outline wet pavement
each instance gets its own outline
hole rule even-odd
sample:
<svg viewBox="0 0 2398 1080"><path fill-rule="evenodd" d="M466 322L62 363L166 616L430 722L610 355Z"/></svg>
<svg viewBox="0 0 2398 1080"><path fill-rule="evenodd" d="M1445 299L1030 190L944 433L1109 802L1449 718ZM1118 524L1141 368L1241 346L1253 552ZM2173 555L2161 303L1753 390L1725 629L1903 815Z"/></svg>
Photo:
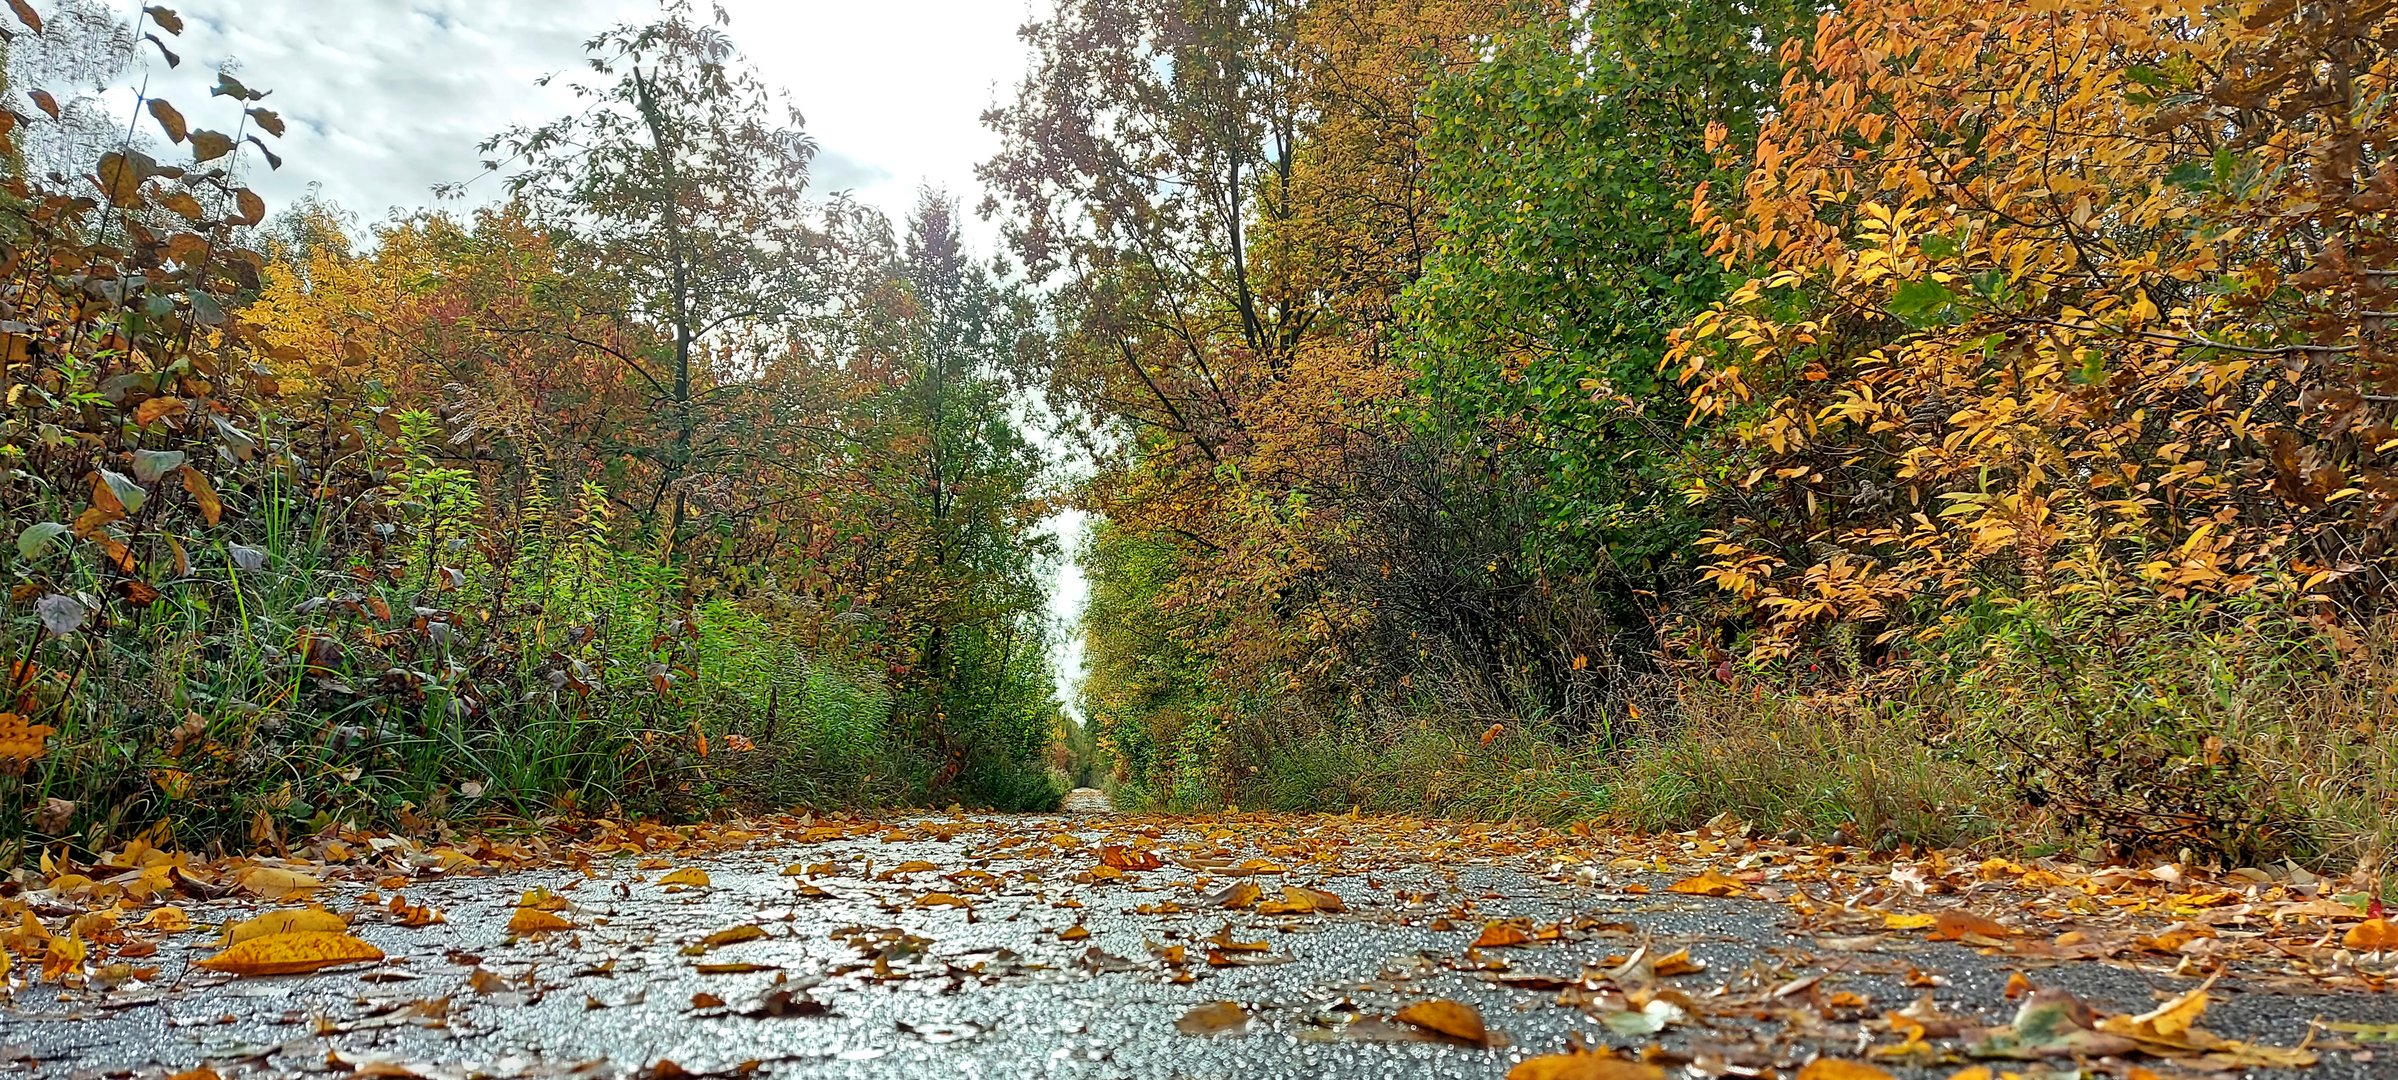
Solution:
<svg viewBox="0 0 2398 1080"><path fill-rule="evenodd" d="M1864 1057L1868 1041L1896 1041L1872 1022L1928 996L1934 1013L1978 1025L2006 1024L2010 975L2069 990L2110 1012L2140 1012L2201 982L2152 965L2042 961L1904 934L1840 935L1803 927L1788 903L1672 894L1662 873L1562 870L1555 852L1412 823L1386 844L1344 819L1284 819L1267 846L1248 846L1260 824L1117 820L1079 793L1071 813L1048 817L944 816L672 861L706 871L707 888L663 886L664 866L625 856L574 866L416 882L404 894L447 920L414 928L362 914L352 930L388 954L382 964L301 976L228 978L190 966L216 948L208 933L182 934L160 949L158 979L108 992L23 988L0 1009L0 1057L38 1078L175 1073L206 1066L220 1076L644 1076L1181 1078L1498 1077L1527 1056L1586 1046L1663 1049L1677 1075L1786 1076L1817 1054ZM2306 980L2237 970L2217 983L2205 1026L2227 1036L2293 1046L2317 1018L2398 1023L2398 997L2318 990ZM1616 969L1686 949L1694 970L1666 979L1692 1007L1657 1033L1570 987L1590 969ZM1444 997L1476 1006L1494 1033L1488 1046L1460 1045L1387 1020L1401 1006ZM1344 911L1278 914L1209 905L1242 882L1310 888L1342 898ZM2398 1075L2398 1047L2349 1046L2292 1075L2334 1078ZM526 891L552 889L574 931L517 935L506 929ZM1473 950L1489 920L1509 917L1564 929L1556 941ZM1219 1034L1183 1034L1176 1023L1197 1005L1237 1002L1249 1021ZM1153 844L1163 865L1113 871L1098 844ZM352 884L318 898L336 911L381 911L386 895ZM189 907L201 924L254 916L257 904L223 900ZM1885 1061L1900 1074L1946 1077L1964 1063Z"/></svg>

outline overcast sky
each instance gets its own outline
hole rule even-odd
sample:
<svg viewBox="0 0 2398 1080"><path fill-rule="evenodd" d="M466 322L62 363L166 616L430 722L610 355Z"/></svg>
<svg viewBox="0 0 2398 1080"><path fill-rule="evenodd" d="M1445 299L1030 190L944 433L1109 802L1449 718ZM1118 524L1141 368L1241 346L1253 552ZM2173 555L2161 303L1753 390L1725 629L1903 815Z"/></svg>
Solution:
<svg viewBox="0 0 2398 1080"><path fill-rule="evenodd" d="M166 0L187 22L176 47L184 61L174 72L152 62L151 91L180 105L194 126L232 130L238 115L231 103L206 94L219 67L228 65L286 118L290 131L276 146L285 167L251 179L273 208L286 205L314 187L370 224L393 210L428 205L435 184L474 180L481 171L477 143L508 125L546 121L573 108L565 90L535 87L538 78L579 67L583 42L611 24L648 18L658 10L651 0ZM997 144L978 119L984 109L1012 92L1026 58L1015 31L1048 0L724 0L734 41L769 83L788 90L820 145L813 176L820 193L845 189L899 221L914 204L920 184L942 185L972 208L977 192L972 170ZM1084 590L1081 573L1069 566L1054 589L1053 605L1062 616L1079 610ZM469 203L502 195L496 177L469 186ZM986 248L995 230L976 223L968 233ZM1061 660L1069 670L1079 669L1079 642ZM128 18L144 0L120 0Z"/></svg>
<svg viewBox="0 0 2398 1080"><path fill-rule="evenodd" d="M216 68L229 61L249 85L274 91L270 102L292 125L279 147L287 165L255 185L274 202L285 202L319 183L325 194L371 221L393 208L425 205L434 184L472 179L480 170L476 143L506 126L552 119L572 107L563 90L535 87L539 77L579 67L584 40L613 23L647 18L657 7L639 0L169 0L186 19L180 70L151 72L153 91L178 102L196 125L230 129L236 117L230 103L206 98ZM788 89L821 146L815 178L819 191L849 189L898 218L913 203L917 185L930 181L971 197L974 165L996 146L978 119L982 110L1013 88L1025 58L1015 31L1042 0L726 0L734 40L769 83ZM469 191L485 199L498 183L482 180ZM122 0L129 15L141 0Z"/></svg>

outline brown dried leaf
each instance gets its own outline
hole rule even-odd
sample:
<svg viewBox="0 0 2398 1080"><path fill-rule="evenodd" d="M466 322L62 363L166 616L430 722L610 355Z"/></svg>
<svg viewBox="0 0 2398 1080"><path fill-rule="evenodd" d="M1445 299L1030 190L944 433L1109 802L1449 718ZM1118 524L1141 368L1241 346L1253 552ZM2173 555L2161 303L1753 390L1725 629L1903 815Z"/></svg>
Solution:
<svg viewBox="0 0 2398 1080"><path fill-rule="evenodd" d="M1226 1000L1195 1006L1176 1021L1175 1026L1179 1032L1189 1035L1210 1035L1230 1031L1244 1030L1250 1017L1240 1005Z"/></svg>
<svg viewBox="0 0 2398 1080"><path fill-rule="evenodd" d="M1457 1039L1477 1044L1486 1043L1488 1033L1481 1014L1474 1007L1448 999L1435 999L1408 1005L1393 1016L1393 1020Z"/></svg>

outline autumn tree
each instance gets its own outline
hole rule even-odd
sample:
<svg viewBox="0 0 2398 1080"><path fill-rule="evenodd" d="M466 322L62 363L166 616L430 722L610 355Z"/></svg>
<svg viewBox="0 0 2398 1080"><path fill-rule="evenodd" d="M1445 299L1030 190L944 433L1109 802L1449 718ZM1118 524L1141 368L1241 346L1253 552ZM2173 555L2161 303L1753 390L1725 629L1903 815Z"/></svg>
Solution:
<svg viewBox="0 0 2398 1080"><path fill-rule="evenodd" d="M1700 415L1722 419L1748 465L1692 492L1723 509L1708 576L1767 622L1766 655L1844 623L1895 639L1922 619L1942 627L1989 598L2094 599L2129 587L2167 600L2277 590L2341 601L2360 616L2385 609L2392 510L2389 320L2393 176L2370 120L2393 76L2394 5L2225 7L2150 1L1993 10L1973 3L1857 4L1827 18L1814 47L1787 46L1781 106L1761 134L1745 187L1722 214L1701 199L1702 221L1726 266L1765 265L1682 333L1675 357Z"/></svg>
<svg viewBox="0 0 2398 1080"><path fill-rule="evenodd" d="M811 263L818 246L802 196L815 146L799 115L743 65L727 35L721 6L702 17L690 0L667 0L659 20L616 27L588 41L589 74L571 85L583 107L556 122L506 131L484 145L502 167L521 161L507 183L538 224L552 231L579 275L547 298L549 315L502 331L563 337L621 363L649 391L658 431L628 455L646 466L645 513L663 512L662 534L678 546L689 539L695 512L721 523L742 504L698 497L692 481L697 472L736 473L753 466L749 437L724 420L742 397L767 391L754 376L789 345L789 331L828 291ZM617 327L607 336L588 332L595 318Z"/></svg>
<svg viewBox="0 0 2398 1080"><path fill-rule="evenodd" d="M1030 324L1028 303L967 251L952 200L928 190L870 279L858 279L821 347L839 391L839 404L820 418L839 430L839 448L820 471L806 545L786 557L805 581L876 631L864 646L884 663L906 731L927 756L933 786L1004 806L1038 806L1054 796L1041 764L1057 714L1049 665L1043 579L1056 556L1054 540L1039 531L1043 457L1016 422L1015 373Z"/></svg>

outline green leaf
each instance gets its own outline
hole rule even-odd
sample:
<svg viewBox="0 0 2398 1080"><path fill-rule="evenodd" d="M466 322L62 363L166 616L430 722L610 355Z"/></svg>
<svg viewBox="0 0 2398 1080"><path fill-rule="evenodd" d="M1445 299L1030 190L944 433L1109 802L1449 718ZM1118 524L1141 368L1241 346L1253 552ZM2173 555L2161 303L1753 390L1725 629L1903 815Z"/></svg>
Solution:
<svg viewBox="0 0 2398 1080"><path fill-rule="evenodd" d="M139 512L146 499L147 493L143 486L134 480L111 470L103 469L98 471L102 482L123 507L126 514L131 515Z"/></svg>
<svg viewBox="0 0 2398 1080"><path fill-rule="evenodd" d="M20 558L30 561L37 560L56 550L63 549L68 542L69 530L65 525L48 521L31 524L21 531L16 541L16 547Z"/></svg>
<svg viewBox="0 0 2398 1080"><path fill-rule="evenodd" d="M2187 190L2198 191L2211 187L2213 180L2213 167L2211 161L2195 160L2178 163L2169 169L2165 177L2167 184Z"/></svg>
<svg viewBox="0 0 2398 1080"><path fill-rule="evenodd" d="M1890 312L1912 324L1920 326L1935 321L1937 316L1957 303L1958 297L1945 286L1929 280L1903 282L1896 291L1889 305Z"/></svg>
<svg viewBox="0 0 2398 1080"><path fill-rule="evenodd" d="M137 450L131 455L135 478L144 485L156 483L162 477L180 467L185 461L185 454L181 451Z"/></svg>

